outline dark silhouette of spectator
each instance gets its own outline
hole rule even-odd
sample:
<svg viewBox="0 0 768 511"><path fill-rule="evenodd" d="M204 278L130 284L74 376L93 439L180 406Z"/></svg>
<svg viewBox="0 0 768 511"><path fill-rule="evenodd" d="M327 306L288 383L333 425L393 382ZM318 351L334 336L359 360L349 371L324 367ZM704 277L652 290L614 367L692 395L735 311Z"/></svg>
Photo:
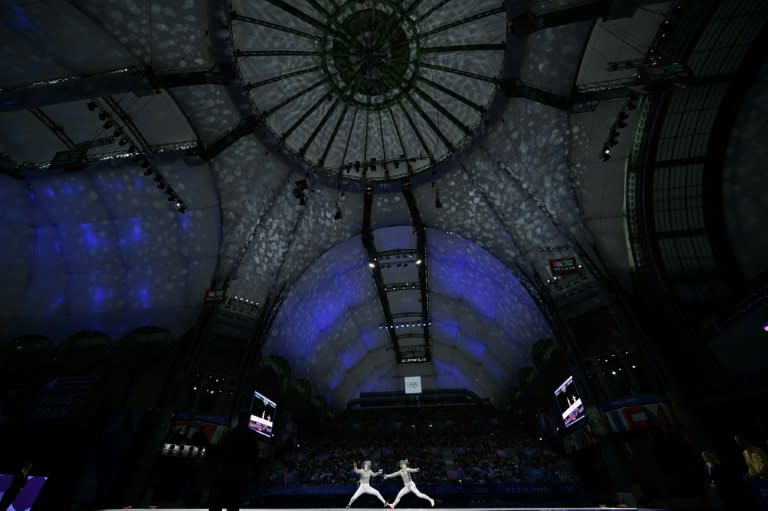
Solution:
<svg viewBox="0 0 768 511"><path fill-rule="evenodd" d="M742 454L748 469L747 478L764 478L768 477L768 455L763 449L752 444L738 434L734 438L737 445L742 448Z"/></svg>
<svg viewBox="0 0 768 511"><path fill-rule="evenodd" d="M715 452L706 450L700 453L705 464L706 476L708 487L708 492L710 507L716 509L751 509L752 504L744 486L737 475L723 464Z"/></svg>
<svg viewBox="0 0 768 511"><path fill-rule="evenodd" d="M214 468L213 480L210 494L209 511L221 511L224 506L229 511L238 511L241 503L246 496L252 468L256 465L259 450L257 434L250 430L248 426L250 415L248 411L243 411L238 414L238 424L222 438L212 461Z"/></svg>
<svg viewBox="0 0 768 511"><path fill-rule="evenodd" d="M0 502L0 510L6 510L11 505L25 485L33 464L29 461L25 461L18 470L13 475L13 480L10 486Z"/></svg>

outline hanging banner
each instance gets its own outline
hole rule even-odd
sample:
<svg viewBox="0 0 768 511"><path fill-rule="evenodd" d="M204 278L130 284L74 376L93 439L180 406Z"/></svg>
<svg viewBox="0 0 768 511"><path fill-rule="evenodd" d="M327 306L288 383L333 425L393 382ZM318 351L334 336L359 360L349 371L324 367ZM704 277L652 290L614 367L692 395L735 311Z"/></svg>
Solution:
<svg viewBox="0 0 768 511"><path fill-rule="evenodd" d="M668 405L664 403L652 403L646 404L619 408L605 412L606 417L610 430L614 432L624 432L636 430L645 430L660 427L664 427L669 426L675 423L674 417Z"/></svg>

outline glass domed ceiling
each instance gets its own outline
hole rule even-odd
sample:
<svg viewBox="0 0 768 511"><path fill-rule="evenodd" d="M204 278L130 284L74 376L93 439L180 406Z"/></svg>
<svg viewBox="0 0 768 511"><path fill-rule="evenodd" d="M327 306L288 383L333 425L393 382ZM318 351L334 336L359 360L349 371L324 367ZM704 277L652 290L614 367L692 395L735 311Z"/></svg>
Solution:
<svg viewBox="0 0 768 511"><path fill-rule="evenodd" d="M393 180L429 168L450 156L467 141L480 122L495 91L505 52L506 20L502 1L498 0L237 0L233 2L233 33L239 71L252 100L268 126L289 150L316 168L347 179Z"/></svg>

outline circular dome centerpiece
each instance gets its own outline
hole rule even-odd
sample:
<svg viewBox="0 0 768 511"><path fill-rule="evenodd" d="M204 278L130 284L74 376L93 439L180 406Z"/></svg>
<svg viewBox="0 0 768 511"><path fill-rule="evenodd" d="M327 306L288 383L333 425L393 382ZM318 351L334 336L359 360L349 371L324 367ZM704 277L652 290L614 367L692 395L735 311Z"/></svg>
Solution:
<svg viewBox="0 0 768 511"><path fill-rule="evenodd" d="M233 5L233 33L239 72L259 115L287 149L317 169L345 179L388 180L401 178L428 169L452 155L472 136L496 90L504 54L507 22L501 0L462 1L458 0L303 0L290 2L279 0L234 0Z"/></svg>
<svg viewBox="0 0 768 511"><path fill-rule="evenodd" d="M334 86L337 94L350 104L355 104L359 107L377 109L386 108L399 98L404 92L409 90L418 65L418 30L413 20L403 16L396 4L381 1L371 8L360 2L348 2L336 14L338 21L333 24L333 30L323 36L322 51L324 56L323 71Z"/></svg>

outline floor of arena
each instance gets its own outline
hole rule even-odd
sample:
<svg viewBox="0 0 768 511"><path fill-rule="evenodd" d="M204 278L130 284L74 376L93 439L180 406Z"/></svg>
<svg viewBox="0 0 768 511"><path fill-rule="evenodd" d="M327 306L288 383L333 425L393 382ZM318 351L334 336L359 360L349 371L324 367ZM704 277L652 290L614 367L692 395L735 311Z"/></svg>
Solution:
<svg viewBox="0 0 768 511"><path fill-rule="evenodd" d="M499 508L460 508L464 511L605 511L609 510L632 511L665 511L664 509L654 508L618 507L583 507L579 508L569 507L501 507ZM243 507L239 511L346 511L344 507L332 508L317 508L283 509L249 508ZM208 508L160 508L153 507L149 508L130 508L134 511L208 511ZM458 508L397 508L400 509L407 509L413 511L433 511L443 509L460 509ZM379 510L379 507L373 508L362 508L352 508L355 509L374 509ZM119 509L103 510L106 511L123 511Z"/></svg>

